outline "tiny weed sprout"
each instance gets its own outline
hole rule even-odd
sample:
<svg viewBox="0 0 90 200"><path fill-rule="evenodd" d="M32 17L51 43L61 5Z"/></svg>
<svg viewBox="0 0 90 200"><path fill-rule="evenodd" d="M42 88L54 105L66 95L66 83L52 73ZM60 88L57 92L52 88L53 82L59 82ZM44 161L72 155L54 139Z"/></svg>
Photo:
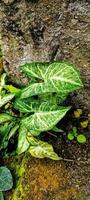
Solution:
<svg viewBox="0 0 90 200"><path fill-rule="evenodd" d="M0 108L2 108L0 115L0 150L7 148L9 140L16 135L18 136L18 142L16 152L18 154L25 153L23 152L27 151L33 156L38 158L42 158L46 157L50 158L54 160L58 160L62 159L54 152L53 146L39 139L44 132L53 131L60 133L64 132L56 127L57 123L64 117L71 107L69 106L62 106L63 101L65 100L70 93L74 91L83 87L83 85L78 72L73 65L69 64L66 62L41 63L27 63L21 66L20 67L22 72L28 77L29 81L29 85L25 87L19 88L21 89L15 87L11 85L6 84L6 74L2 74L0 80L1 81L0 86ZM74 135L71 133L68 134L68 138L71 140L77 136L74 128L73 130ZM80 110L79 110L78 116L82 115ZM79 140L80 142L80 137Z"/></svg>
<svg viewBox="0 0 90 200"><path fill-rule="evenodd" d="M74 140L74 136L72 132L69 132L67 136L68 140Z"/></svg>
<svg viewBox="0 0 90 200"><path fill-rule="evenodd" d="M77 138L78 143L82 143L80 144L86 143L86 138L83 134L79 134L77 137Z"/></svg>
<svg viewBox="0 0 90 200"><path fill-rule="evenodd" d="M73 127L71 132L68 132L67 136L68 140L72 141L73 140L76 138L77 142L82 144L86 143L86 138L84 134L79 134L77 128L75 127Z"/></svg>

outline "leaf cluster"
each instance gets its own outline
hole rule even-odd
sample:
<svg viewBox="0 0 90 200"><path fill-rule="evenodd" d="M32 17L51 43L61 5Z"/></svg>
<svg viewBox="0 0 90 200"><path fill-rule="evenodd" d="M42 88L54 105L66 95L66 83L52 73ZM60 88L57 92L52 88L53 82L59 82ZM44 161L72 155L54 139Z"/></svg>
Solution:
<svg viewBox="0 0 90 200"><path fill-rule="evenodd" d="M86 136L83 134L79 134L79 133L76 127L74 127L73 126L72 131L68 132L67 138L71 141L75 139L76 139L78 143L83 144L86 142Z"/></svg>
<svg viewBox="0 0 90 200"><path fill-rule="evenodd" d="M7 85L5 81L6 74L1 75L0 94L0 108L6 107L10 111L2 112L1 110L0 119L0 135L1 139L0 148L6 148L8 144L9 139L18 133L18 143L16 153L21 154L27 150L31 155L35 157L42 158L47 157L55 160L59 160L60 158L54 151L53 146L45 142L40 140L40 136L45 132L50 130L54 130L59 131L56 126L57 124L66 114L69 111L70 107L61 106L63 101L66 99L69 94L79 88L84 87L81 80L79 74L73 65L67 63L67 62L55 62L51 63L31 63L25 64L20 67L22 71L30 80L29 85L23 88L19 89L11 85ZM10 106L14 108L17 112L17 114L19 110L19 115L14 113L10 110ZM11 104L8 106L8 102Z"/></svg>

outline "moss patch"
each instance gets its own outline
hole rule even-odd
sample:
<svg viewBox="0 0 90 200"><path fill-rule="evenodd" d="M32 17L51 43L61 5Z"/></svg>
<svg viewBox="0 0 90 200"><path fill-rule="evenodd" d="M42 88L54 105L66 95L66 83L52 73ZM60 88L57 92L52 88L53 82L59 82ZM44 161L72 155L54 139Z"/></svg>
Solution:
<svg viewBox="0 0 90 200"><path fill-rule="evenodd" d="M6 196L6 200L38 200L67 200L74 199L76 200L77 196L77 190L74 186L70 186L69 181L68 171L67 170L64 163L60 161L57 162L46 159L42 160L36 159L31 158L29 155L26 155L26 156L22 158L21 164L16 162L16 165L15 164L15 159L14 161L14 166L12 161L11 163L11 168L14 167L13 169L16 170L17 175L16 188L12 190L12 192L7 193ZM19 164L19 168L15 166L17 165L18 166Z"/></svg>

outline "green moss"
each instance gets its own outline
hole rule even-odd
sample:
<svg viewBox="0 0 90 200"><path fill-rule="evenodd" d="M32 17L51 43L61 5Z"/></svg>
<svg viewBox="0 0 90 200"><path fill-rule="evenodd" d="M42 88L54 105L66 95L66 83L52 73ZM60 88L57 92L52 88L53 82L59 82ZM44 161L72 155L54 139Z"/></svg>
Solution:
<svg viewBox="0 0 90 200"><path fill-rule="evenodd" d="M71 198L74 200L87 200L84 198L84 194L81 192L78 193L78 192L75 186L74 185L70 187L70 178L67 170L64 163L62 162L57 162L45 159L42 160L31 158L29 154L26 154L25 156L14 159L8 162L11 162L11 168L14 169L14 173L16 171L17 177L16 184L14 187L15 188L9 192L11 193L6 194L5 198L7 198L4 200L28 200L30 197L30 200L34 199L35 200L39 199L44 200L46 200L48 198L50 200L67 200Z"/></svg>
<svg viewBox="0 0 90 200"><path fill-rule="evenodd" d="M21 165L22 166L16 165L16 171L19 177L22 176L25 171L25 167L23 162Z"/></svg>
<svg viewBox="0 0 90 200"><path fill-rule="evenodd" d="M86 200L84 192L79 192L77 195L77 196L76 200Z"/></svg>
<svg viewBox="0 0 90 200"><path fill-rule="evenodd" d="M13 200L21 200L24 195L24 190L20 181L20 179L17 185L16 189L13 194L12 199Z"/></svg>

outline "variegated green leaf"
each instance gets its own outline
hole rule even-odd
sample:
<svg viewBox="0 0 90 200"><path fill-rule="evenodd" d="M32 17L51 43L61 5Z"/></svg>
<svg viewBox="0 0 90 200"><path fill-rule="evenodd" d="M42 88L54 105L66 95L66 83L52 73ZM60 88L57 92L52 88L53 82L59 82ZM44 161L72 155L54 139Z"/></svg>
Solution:
<svg viewBox="0 0 90 200"><path fill-rule="evenodd" d="M28 131L23 123L22 125L21 123L19 133L18 142L17 153L20 154L24 152L28 149L29 145L29 143L26 136L27 136L28 132Z"/></svg>
<svg viewBox="0 0 90 200"><path fill-rule="evenodd" d="M5 113L1 113L3 114L0 114L0 124L8 121L12 121L13 117L12 116Z"/></svg>
<svg viewBox="0 0 90 200"><path fill-rule="evenodd" d="M33 100L33 102L28 103L23 100L19 99L16 99L14 106L15 108L16 109L23 113L30 113L38 111L45 111L54 110L60 108L55 104L52 103L54 102L49 102L49 100L47 101L43 101L43 102L39 100Z"/></svg>
<svg viewBox="0 0 90 200"><path fill-rule="evenodd" d="M51 111L41 112L43 111L37 112L34 114L28 117L26 117L23 119L22 120L22 124L24 124L24 125L32 135L37 135L38 132L42 132L44 131L51 130L65 115L70 108L71 107L61 107L60 110Z"/></svg>
<svg viewBox="0 0 90 200"><path fill-rule="evenodd" d="M27 63L21 66L22 71L31 79L31 77L44 80L44 76L46 75L44 75L48 66L48 63L44 63L40 62L42 63L37 62L35 63Z"/></svg>
<svg viewBox="0 0 90 200"><path fill-rule="evenodd" d="M2 98L0 100L0 107L1 107L7 103L12 99L13 99L15 95L13 94L8 94L6 95Z"/></svg>
<svg viewBox="0 0 90 200"><path fill-rule="evenodd" d="M31 137L29 140L30 144L32 144L32 146L30 146L28 152L29 150L29 152L33 157L40 158L45 158L45 157L55 160L60 160L60 157L55 153L53 148L52 145L51 145L46 142L41 141Z"/></svg>
<svg viewBox="0 0 90 200"><path fill-rule="evenodd" d="M48 64L48 66L47 67L43 67L41 64L35 65L31 64L28 66L23 66L24 68L24 72L28 67L28 73L32 74L33 78L38 77L38 79L40 74L40 79L42 79L42 82L32 84L24 89L22 91L20 98L26 98L30 96L46 93L55 93L53 92L60 93L62 97L63 93L65 95L77 89L78 89L83 86L83 85L80 79L79 74L73 67L72 65L65 62L53 62L55 63Z"/></svg>
<svg viewBox="0 0 90 200"><path fill-rule="evenodd" d="M22 99L16 99L15 104L14 102L14 107L17 111L18 110L23 113L28 113L33 112L33 110L32 106L28 105L30 104L26 102L21 100Z"/></svg>

